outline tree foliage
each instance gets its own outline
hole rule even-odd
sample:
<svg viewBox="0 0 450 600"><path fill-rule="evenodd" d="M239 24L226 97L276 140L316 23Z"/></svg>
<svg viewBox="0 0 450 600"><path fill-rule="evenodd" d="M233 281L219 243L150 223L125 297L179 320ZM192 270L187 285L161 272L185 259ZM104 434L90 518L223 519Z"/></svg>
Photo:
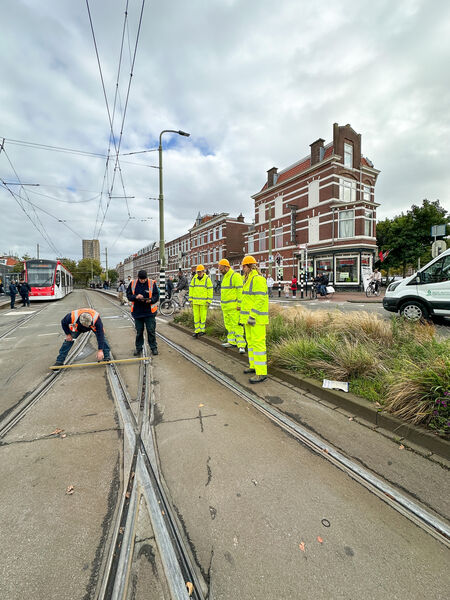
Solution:
<svg viewBox="0 0 450 600"><path fill-rule="evenodd" d="M86 285L92 278L92 276L100 276L102 272L102 267L99 261L89 258L84 258L79 261L74 274L74 278L76 283L80 283Z"/></svg>
<svg viewBox="0 0 450 600"><path fill-rule="evenodd" d="M424 198L421 206L413 205L410 210L391 219L385 219L377 224L377 245L381 251L389 251L389 255L380 265L385 269L401 269L405 278L408 267L416 268L419 257L424 265L431 257L431 229L432 225L446 224L449 228L450 215L440 204L439 200L432 202Z"/></svg>

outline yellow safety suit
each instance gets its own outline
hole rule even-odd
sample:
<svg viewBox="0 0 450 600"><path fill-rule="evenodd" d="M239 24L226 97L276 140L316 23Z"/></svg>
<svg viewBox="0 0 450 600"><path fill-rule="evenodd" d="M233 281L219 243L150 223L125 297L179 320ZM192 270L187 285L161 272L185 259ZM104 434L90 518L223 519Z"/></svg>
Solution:
<svg viewBox="0 0 450 600"><path fill-rule="evenodd" d="M189 300L192 304L194 316L194 329L195 333L204 333L205 331L207 310L213 298L213 286L210 277L205 273L201 279L195 274L190 283L189 290Z"/></svg>
<svg viewBox="0 0 450 600"><path fill-rule="evenodd" d="M240 348L245 348L244 331L242 326L239 322L239 311L241 306L243 285L241 275L230 268L223 277L221 285L221 306L223 314L224 324L227 331L227 342L232 345L236 345Z"/></svg>
<svg viewBox="0 0 450 600"><path fill-rule="evenodd" d="M249 364L250 368L254 368L256 375L267 375L266 331L266 327L269 322L269 308L268 291L266 279L257 272L257 270L252 270L244 281L243 286L242 299L240 315L240 323L244 326L248 349Z"/></svg>

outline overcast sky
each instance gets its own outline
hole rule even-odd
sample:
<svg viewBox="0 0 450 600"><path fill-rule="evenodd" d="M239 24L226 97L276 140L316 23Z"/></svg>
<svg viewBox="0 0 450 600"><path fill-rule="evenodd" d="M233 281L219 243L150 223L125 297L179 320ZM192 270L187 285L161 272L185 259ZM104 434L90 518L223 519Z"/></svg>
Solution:
<svg viewBox="0 0 450 600"><path fill-rule="evenodd" d="M121 154L157 148L160 130L179 129L192 133L189 138L164 134L164 181L166 241L186 232L198 213L229 212L233 217L242 212L249 222L253 217L252 195L261 189L269 167L284 168L309 153L309 144L321 137L331 142L333 123L349 124L362 135L362 151L381 172L376 189L379 219L396 214L425 198L438 199L449 210L450 70L450 2L446 0L340 0L317 2L298 0L146 0L120 144ZM99 235L102 253L107 246L111 266L159 237L158 204L153 198L158 197L157 151L122 157L113 182L115 145L110 143L110 124L85 0L0 0L0 140L7 138L0 156L0 179L11 184L17 181L12 165L22 183L39 183L39 187L9 187L22 198L15 198L0 185L0 251L36 255L36 243L40 244L41 257L64 256L81 259L81 239ZM143 0L129 0L115 113L114 104L126 0L88 0L116 141L118 145ZM17 140L80 150L102 156L84 156L17 145ZM105 157L109 147L112 157L108 170ZM30 219L45 233L43 238Z"/></svg>

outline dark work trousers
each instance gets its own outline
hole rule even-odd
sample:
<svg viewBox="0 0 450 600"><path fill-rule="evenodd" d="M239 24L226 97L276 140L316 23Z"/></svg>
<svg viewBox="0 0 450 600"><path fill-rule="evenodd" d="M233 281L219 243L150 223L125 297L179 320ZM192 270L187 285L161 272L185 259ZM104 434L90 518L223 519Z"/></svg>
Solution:
<svg viewBox="0 0 450 600"><path fill-rule="evenodd" d="M64 362L74 342L75 341L70 341L64 340L64 341L61 347L57 358L57 362ZM104 345L103 349L104 355L105 360L110 360L110 349L105 336L104 341ZM78 332L71 333L73 340L74 340L81 334Z"/></svg>
<svg viewBox="0 0 450 600"><path fill-rule="evenodd" d="M24 307L26 306L30 306L29 296L28 294L26 295L21 295L22 301L22 306Z"/></svg>
<svg viewBox="0 0 450 600"><path fill-rule="evenodd" d="M15 304L16 295L14 294L10 294L10 297L11 309L13 309Z"/></svg>
<svg viewBox="0 0 450 600"><path fill-rule="evenodd" d="M155 316L148 316L142 317L134 318L135 322L136 334L136 339L135 343L136 347L136 350L140 351L143 349L144 341L144 326L147 329L148 341L151 350L157 349L156 334L155 336L156 323Z"/></svg>

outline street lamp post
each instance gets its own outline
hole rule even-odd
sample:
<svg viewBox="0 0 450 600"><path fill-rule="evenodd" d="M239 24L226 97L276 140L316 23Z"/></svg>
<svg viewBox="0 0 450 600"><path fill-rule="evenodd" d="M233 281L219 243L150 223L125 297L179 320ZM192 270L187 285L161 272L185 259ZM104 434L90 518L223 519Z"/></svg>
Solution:
<svg viewBox="0 0 450 600"><path fill-rule="evenodd" d="M169 132L188 137L190 136L190 134L180 130L164 130L160 133L159 140L159 145L158 149L159 153L159 220L160 240L159 245L160 267L160 280L159 278L160 296L161 300L165 299L165 253L164 230L164 208L163 185L162 149L162 135Z"/></svg>

